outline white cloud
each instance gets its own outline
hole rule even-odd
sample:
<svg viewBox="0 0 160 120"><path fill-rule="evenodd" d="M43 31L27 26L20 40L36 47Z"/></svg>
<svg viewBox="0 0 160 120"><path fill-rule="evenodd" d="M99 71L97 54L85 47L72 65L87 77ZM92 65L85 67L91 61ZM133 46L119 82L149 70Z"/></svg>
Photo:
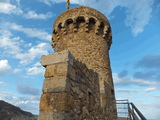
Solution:
<svg viewBox="0 0 160 120"><path fill-rule="evenodd" d="M133 89L116 89L116 92L124 92L122 93L127 92L128 93L132 92L136 93L134 92L139 92L141 90Z"/></svg>
<svg viewBox="0 0 160 120"><path fill-rule="evenodd" d="M0 0L0 2L6 3L10 3L10 0Z"/></svg>
<svg viewBox="0 0 160 120"><path fill-rule="evenodd" d="M130 2L127 2L131 4L127 4L126 8L127 7L128 8L126 12L127 16L126 20L125 21L125 25L130 27L132 28L132 32L134 36L135 36L140 33L143 32L145 26L148 24L151 17L152 7L152 3L153 5L154 0L150 0L146 1L142 0L136 0L133 2L134 1Z"/></svg>
<svg viewBox="0 0 160 120"><path fill-rule="evenodd" d="M73 4L77 4L85 6L89 6L94 8L100 11L109 17L115 8L119 6L119 7L123 7L126 8L126 13L125 11L126 16L125 23L126 26L131 27L132 31L132 34L135 36L144 31L144 27L149 23L151 17L152 7L154 0L130 0L132 1L124 0L72 0L71 3ZM50 5L56 3L66 2L66 0L38 0L42 2L43 2L48 5Z"/></svg>
<svg viewBox="0 0 160 120"><path fill-rule="evenodd" d="M34 114L38 115L39 111L39 100L34 101L36 100L32 100L28 99L30 100L23 100L25 101L21 100L20 101L16 103L16 106L20 107L22 109L33 113Z"/></svg>
<svg viewBox="0 0 160 120"><path fill-rule="evenodd" d="M22 71L21 69L15 69L14 68L13 73L18 73Z"/></svg>
<svg viewBox="0 0 160 120"><path fill-rule="evenodd" d="M45 31L41 29L31 28L26 28L20 25L14 24L16 23L12 23L6 22L8 23L5 23L1 26L7 29L9 29L22 32L26 34L27 36L31 37L35 37L39 39L44 40L51 41L51 35L46 32Z"/></svg>
<svg viewBox="0 0 160 120"><path fill-rule="evenodd" d="M65 0L39 0L39 1L44 3L48 5L55 4L53 3L58 3L65 2Z"/></svg>
<svg viewBox="0 0 160 120"><path fill-rule="evenodd" d="M41 55L47 55L48 54L48 50L51 49L47 46L51 46L47 43L41 43L37 45L30 48L27 52L23 53L18 53L14 56L16 59L20 59L21 60L20 63L23 64L27 64L34 60L36 58L40 58Z"/></svg>
<svg viewBox="0 0 160 120"><path fill-rule="evenodd" d="M122 86L134 85L139 86L150 87L155 86L159 83L158 82L154 81L149 81L141 79L127 78L119 78L117 73L114 73L113 76L113 78L115 85Z"/></svg>
<svg viewBox="0 0 160 120"><path fill-rule="evenodd" d="M157 3L157 8L156 12L158 12L160 8L160 1L158 5Z"/></svg>
<svg viewBox="0 0 160 120"><path fill-rule="evenodd" d="M33 65L35 66L41 66L41 64L42 63L38 62Z"/></svg>
<svg viewBox="0 0 160 120"><path fill-rule="evenodd" d="M157 98L159 98L160 100L160 95L150 95L150 97Z"/></svg>
<svg viewBox="0 0 160 120"><path fill-rule="evenodd" d="M5 82L0 82L0 88L4 87L6 84L3 83Z"/></svg>
<svg viewBox="0 0 160 120"><path fill-rule="evenodd" d="M152 120L159 120L160 116L159 111L160 113L160 105L159 101L156 102L155 100L153 104L152 102L150 103L142 103L144 102L140 103L139 103L138 107L139 111L140 109L143 114L144 115L146 115L144 116L148 119L147 120L151 119Z"/></svg>
<svg viewBox="0 0 160 120"><path fill-rule="evenodd" d="M17 3L20 7L20 0L16 0Z"/></svg>
<svg viewBox="0 0 160 120"><path fill-rule="evenodd" d="M0 60L0 76L3 76L9 73L12 69L10 65L8 64L8 60Z"/></svg>
<svg viewBox="0 0 160 120"><path fill-rule="evenodd" d="M145 92L155 91L157 89L154 87L150 87L152 88L147 88L146 87Z"/></svg>
<svg viewBox="0 0 160 120"><path fill-rule="evenodd" d="M23 39L22 41L19 37L13 37L13 36L9 30L0 30L0 44L1 42L0 47L4 49L5 49L5 53L16 54L18 50L20 52L21 51L20 46L21 43L23 43Z"/></svg>
<svg viewBox="0 0 160 120"><path fill-rule="evenodd" d="M20 63L22 64L26 64L31 62L36 58L40 58L42 54L43 55L47 55L49 50L51 50L52 49L50 44L48 43L39 43L39 44L35 46L31 46L33 45L29 43L30 44L25 44L23 40L20 39L20 37L14 37L9 30L0 30L0 48L3 48L4 50L2 54L5 54L12 55L12 57L17 59L21 60ZM25 47L30 49L26 50L25 51L26 52L23 52L24 50L21 49L21 47ZM19 71L16 70L12 72L14 72L14 73Z"/></svg>
<svg viewBox="0 0 160 120"><path fill-rule="evenodd" d="M20 83L19 85L18 83L17 90L18 92L22 94L35 95L39 95L40 92L39 89L38 89L33 86L30 85L32 84L26 83Z"/></svg>
<svg viewBox="0 0 160 120"><path fill-rule="evenodd" d="M23 16L26 17L28 19L43 19L43 20L53 17L52 13L50 12L45 13L47 14L38 14L34 11L28 11L28 13Z"/></svg>
<svg viewBox="0 0 160 120"><path fill-rule="evenodd" d="M0 13L10 14L13 13L19 15L23 13L23 11L19 8L14 5L13 5L9 3L3 2L4 1L0 2ZM8 0L7 2L9 2Z"/></svg>
<svg viewBox="0 0 160 120"><path fill-rule="evenodd" d="M33 68L28 68L27 71L28 76L29 75L33 75L44 74L44 68L42 67L31 67Z"/></svg>
<svg viewBox="0 0 160 120"><path fill-rule="evenodd" d="M41 55L47 55L49 50L51 50L52 49L50 44L48 43L39 43L38 45L34 46L33 47L31 43L27 44L25 44L25 42L18 36L14 37L10 31L3 28L4 29L0 29L0 48L2 48L5 50L1 53L3 54L12 55L13 58L19 59L21 64L25 64L29 63L35 59L36 58L40 58ZM10 23L6 23L6 26L10 27L10 29L12 29L24 32L30 36L32 35L30 34L40 34L36 36L40 38L42 35L42 38L47 39L48 39L47 36L49 37L50 35L44 31L40 32L41 31L37 29L36 28L37 32L30 28L24 28L21 26L15 24ZM23 51L22 47L25 48L30 48L27 50L24 51L26 52L23 52L24 50ZM28 30L28 32L24 31L27 30ZM14 71L12 72L17 72L15 71Z"/></svg>

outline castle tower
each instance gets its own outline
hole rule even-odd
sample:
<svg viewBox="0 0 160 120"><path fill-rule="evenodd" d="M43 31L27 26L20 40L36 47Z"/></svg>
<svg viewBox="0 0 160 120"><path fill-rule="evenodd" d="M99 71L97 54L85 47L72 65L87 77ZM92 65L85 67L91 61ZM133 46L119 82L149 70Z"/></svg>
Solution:
<svg viewBox="0 0 160 120"><path fill-rule="evenodd" d="M43 94L41 95L40 104L40 112L38 120L79 120L116 120L117 116L115 100L114 88L111 69L110 65L109 52L110 47L112 43L111 27L107 19L103 14L96 10L92 8L82 6L71 9L61 14L55 21L53 29L52 38L52 46L56 52L47 56L43 55L41 59L41 64L46 68L45 73L45 78L42 90Z"/></svg>
<svg viewBox="0 0 160 120"><path fill-rule="evenodd" d="M109 50L112 43L112 39L111 28L109 23L107 19L103 14L96 10L92 8L81 6L83 7L77 7L69 10L61 14L55 21L53 29L52 40L52 45L56 53L64 50L68 50L72 53L74 57L78 59L87 65L87 67L96 71L100 75L99 84L100 82L101 102L101 106L103 107L107 107L107 109L112 105L114 104L113 101L115 101L114 87L113 82L110 64L109 54Z"/></svg>

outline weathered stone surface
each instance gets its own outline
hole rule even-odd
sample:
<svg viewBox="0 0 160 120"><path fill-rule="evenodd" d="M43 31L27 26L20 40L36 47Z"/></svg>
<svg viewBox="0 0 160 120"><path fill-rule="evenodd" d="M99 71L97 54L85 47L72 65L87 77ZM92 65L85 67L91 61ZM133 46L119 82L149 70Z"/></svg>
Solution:
<svg viewBox="0 0 160 120"><path fill-rule="evenodd" d="M43 93L41 97L40 106L40 113L46 111L55 113L54 115L61 113L67 113L74 110L74 114L68 114L70 118L74 120L83 118L84 119L89 119L92 117L87 117L87 115L91 114L92 115L96 113L89 113L89 111L93 111L97 111L97 114L100 113L96 110L99 110L100 104L100 99L99 101L100 96L100 92L98 88L99 88L99 81L98 83L99 78L97 73L92 70L88 69L86 65L79 61L74 59L74 64L72 65L69 63L65 61L60 63L56 63L51 65L47 65L46 68L46 79L44 80L43 89ZM86 107L87 110L83 110L84 108L82 107ZM93 95L88 96L89 93ZM88 111L88 112L86 115L86 111ZM95 94L92 93L96 92L95 93Z"/></svg>
<svg viewBox="0 0 160 120"><path fill-rule="evenodd" d="M55 112L68 111L72 110L70 109L73 108L74 104L73 104L74 102L73 97L70 95L66 93L45 93L47 94L43 94L41 95L40 104L40 111Z"/></svg>
<svg viewBox="0 0 160 120"><path fill-rule="evenodd" d="M56 113L52 112L46 112L42 111L42 113L41 111L38 117L38 120L70 120L65 118L67 117L65 116L68 116L63 113L58 113L54 112Z"/></svg>
<svg viewBox="0 0 160 120"><path fill-rule="evenodd" d="M67 82L67 78L64 76L53 76L55 77L50 77L45 79L44 82L42 90L44 93L50 92L48 93L53 92L63 92L68 91L70 86L68 81L68 84Z"/></svg>
<svg viewBox="0 0 160 120"><path fill-rule="evenodd" d="M51 99L51 94L42 94L40 100L40 111L53 112L54 108L52 102L53 104L53 99Z"/></svg>
<svg viewBox="0 0 160 120"><path fill-rule="evenodd" d="M57 65L57 70L56 71L58 76L67 76L68 68L68 64L66 63L61 64Z"/></svg>
<svg viewBox="0 0 160 120"><path fill-rule="evenodd" d="M48 77L53 77L55 74L55 65L53 64L54 65L48 65L46 68L45 75L46 79Z"/></svg>
<svg viewBox="0 0 160 120"><path fill-rule="evenodd" d="M69 78L73 79L71 80L76 80L76 73L74 68L72 68L74 67L69 64L68 69L68 73L67 73Z"/></svg>
<svg viewBox="0 0 160 120"><path fill-rule="evenodd" d="M79 86L75 86L77 87L72 87L72 89L74 93L79 95L80 93Z"/></svg>
<svg viewBox="0 0 160 120"><path fill-rule="evenodd" d="M49 56L42 55L41 60L41 62L40 62L42 66L46 67L47 65L51 65L57 63L59 63L67 61L71 64L73 65L73 59L74 59L71 53L67 50L65 50L65 51L53 53L48 55Z"/></svg>

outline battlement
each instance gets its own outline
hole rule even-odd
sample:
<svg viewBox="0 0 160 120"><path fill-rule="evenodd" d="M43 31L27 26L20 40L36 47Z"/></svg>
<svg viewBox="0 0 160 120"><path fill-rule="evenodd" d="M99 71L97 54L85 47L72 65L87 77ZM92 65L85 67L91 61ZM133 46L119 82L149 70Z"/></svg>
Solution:
<svg viewBox="0 0 160 120"><path fill-rule="evenodd" d="M52 40L52 46L54 47L59 40L64 36L68 34L79 33L81 34L86 32L86 33L94 35L92 34L94 34L101 37L106 41L109 46L112 44L112 39L111 28L107 18L101 13L98 11L92 8L81 6L82 7L77 7L73 9L71 9L63 13L58 17L57 18L54 25L53 29Z"/></svg>

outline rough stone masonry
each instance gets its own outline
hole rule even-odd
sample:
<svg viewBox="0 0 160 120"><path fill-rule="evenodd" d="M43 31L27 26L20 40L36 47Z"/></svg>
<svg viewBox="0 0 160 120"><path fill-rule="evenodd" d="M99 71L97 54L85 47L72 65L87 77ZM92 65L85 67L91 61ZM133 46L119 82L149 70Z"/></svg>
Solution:
<svg viewBox="0 0 160 120"><path fill-rule="evenodd" d="M116 109L114 88L111 69L110 65L109 52L110 47L112 43L111 27L107 19L103 14L96 10L92 8L81 6L69 10L61 14L55 21L53 29L52 40L52 45L56 53L50 54L47 56L42 56L41 61L42 66L46 68L45 74L45 78L43 86L43 93L41 97L40 104L40 113L38 119L41 120L116 120L117 115Z"/></svg>

